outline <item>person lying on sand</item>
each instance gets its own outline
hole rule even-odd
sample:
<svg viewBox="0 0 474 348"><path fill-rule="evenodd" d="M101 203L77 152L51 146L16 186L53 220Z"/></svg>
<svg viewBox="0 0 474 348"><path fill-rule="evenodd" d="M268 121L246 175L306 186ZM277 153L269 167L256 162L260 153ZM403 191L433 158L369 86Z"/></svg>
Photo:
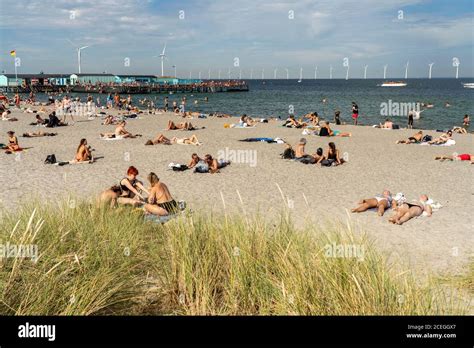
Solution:
<svg viewBox="0 0 474 348"><path fill-rule="evenodd" d="M309 113L303 116L303 119L308 119L314 127L319 125L319 117L317 112L311 112L313 113Z"/></svg>
<svg viewBox="0 0 474 348"><path fill-rule="evenodd" d="M45 125L49 122L48 121L43 119L38 113L35 117L35 122L30 123L30 125L38 126L39 125Z"/></svg>
<svg viewBox="0 0 474 348"><path fill-rule="evenodd" d="M244 113L241 117L238 125L241 127L251 127L255 126L258 122L254 120L245 114Z"/></svg>
<svg viewBox="0 0 474 348"><path fill-rule="evenodd" d="M189 122L183 122L176 124L172 121L170 120L168 123L167 130L195 130L196 128Z"/></svg>
<svg viewBox="0 0 474 348"><path fill-rule="evenodd" d="M121 121L117 126L114 132L115 133L100 133L100 136L104 138L132 138L141 137L141 134L135 134L135 135L131 133L125 129L126 123L126 121Z"/></svg>
<svg viewBox="0 0 474 348"><path fill-rule="evenodd" d="M155 145L160 144L171 145L171 140L167 138L162 134L158 134L154 139L146 141L145 145Z"/></svg>
<svg viewBox="0 0 474 348"><path fill-rule="evenodd" d="M452 132L454 132L460 134L468 134L467 130L465 128L456 126L452 128Z"/></svg>
<svg viewBox="0 0 474 348"><path fill-rule="evenodd" d="M127 176L121 180L120 179L119 185L115 185L100 194L99 201L102 203L109 203L110 201L111 206L115 206L117 202L120 204L127 205L138 206L144 204L145 198L141 192L145 192L149 194L148 190L146 190L142 183L137 179L139 172L134 166L130 166L127 171Z"/></svg>
<svg viewBox="0 0 474 348"><path fill-rule="evenodd" d="M193 153L190 161L188 165L186 166L190 169L195 167L199 162L203 162L203 160L195 153Z"/></svg>
<svg viewBox="0 0 474 348"><path fill-rule="evenodd" d="M120 121L115 117L111 115L107 115L109 116L106 116L102 124L103 125L117 125Z"/></svg>
<svg viewBox="0 0 474 348"><path fill-rule="evenodd" d="M396 201L392 199L390 191L384 190L382 194L378 194L373 197L374 198L364 199L358 202L359 206L351 210L351 212L354 213L364 212L369 209L376 208L379 216L383 216L385 210L391 208L393 202L394 207L396 207Z"/></svg>
<svg viewBox="0 0 474 348"><path fill-rule="evenodd" d="M193 134L191 137L187 137L181 138L175 137L171 138L171 143L178 144L193 145L200 146L201 144L198 139L197 136Z"/></svg>
<svg viewBox="0 0 474 348"><path fill-rule="evenodd" d="M452 132L450 129L448 132L443 134L439 137L434 139L433 140L428 142L428 144L433 145L440 145L445 144L448 140L452 138Z"/></svg>
<svg viewBox="0 0 474 348"><path fill-rule="evenodd" d="M395 224L401 225L411 219L420 216L424 213L429 217L432 215L432 208L430 204L427 203L429 199L427 195L421 195L418 201L414 201L410 203L404 203L398 207L394 209L396 212L388 221Z"/></svg>
<svg viewBox="0 0 474 348"><path fill-rule="evenodd" d="M458 154L460 155L452 156L437 156L436 155L435 160L445 161L446 160L452 161L456 160L465 161L469 161L472 163L470 164L474 164L474 155L468 154Z"/></svg>
<svg viewBox="0 0 474 348"><path fill-rule="evenodd" d="M350 137L351 135L351 133L345 132L346 133L342 133L339 131L335 130L331 130L329 121L325 121L319 132L319 136L331 136Z"/></svg>
<svg viewBox="0 0 474 348"><path fill-rule="evenodd" d="M23 137L40 137L51 136L55 136L59 133L42 132L44 131L38 130L40 131L32 132L23 133Z"/></svg>
<svg viewBox="0 0 474 348"><path fill-rule="evenodd" d="M206 154L204 158L204 160L207 164L209 166L209 170L210 174L219 173L219 169L223 168L229 165L230 165L230 161L223 160L219 160L219 161L211 156L210 154Z"/></svg>
<svg viewBox="0 0 474 348"><path fill-rule="evenodd" d="M302 128L307 126L307 124L298 120L296 120L294 115L290 115L288 119L284 122L283 126L293 128Z"/></svg>
<svg viewBox="0 0 474 348"><path fill-rule="evenodd" d="M149 173L147 178L150 184L150 190L147 202L144 206L145 211L151 214L159 216L164 216L178 212L178 205L171 195L168 188L166 184L162 183L154 172Z"/></svg>
<svg viewBox="0 0 474 348"><path fill-rule="evenodd" d="M396 141L396 144L416 144L421 143L421 142L423 138L423 132L420 130L411 137L405 140L400 140Z"/></svg>

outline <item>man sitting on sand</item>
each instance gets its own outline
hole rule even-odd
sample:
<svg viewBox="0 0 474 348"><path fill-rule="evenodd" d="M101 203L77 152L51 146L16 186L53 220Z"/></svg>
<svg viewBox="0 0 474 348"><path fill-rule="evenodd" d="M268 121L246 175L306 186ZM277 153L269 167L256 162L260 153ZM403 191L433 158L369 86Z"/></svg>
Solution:
<svg viewBox="0 0 474 348"><path fill-rule="evenodd" d="M195 130L196 128L189 122L183 122L176 124L173 121L169 120L167 128L167 130Z"/></svg>
<svg viewBox="0 0 474 348"><path fill-rule="evenodd" d="M404 203L398 207L394 209L396 212L388 221L395 224L401 225L411 219L420 216L424 213L429 217L432 215L432 206L428 203L429 199L427 195L421 195L418 201L414 201L410 203Z"/></svg>
<svg viewBox="0 0 474 348"><path fill-rule="evenodd" d="M423 138L423 133L421 130L419 131L411 137L410 137L406 140L400 140L396 141L396 144L416 144L421 143L421 142Z"/></svg>
<svg viewBox="0 0 474 348"><path fill-rule="evenodd" d="M391 207L393 202L394 207L396 207L396 201L393 201L390 191L384 190L382 194L378 194L373 197L374 198L364 199L358 202L359 206L350 211L354 213L364 212L369 209L376 208L379 216L383 216L385 210Z"/></svg>
<svg viewBox="0 0 474 348"><path fill-rule="evenodd" d="M295 160L299 161L306 164L311 163L315 163L314 160L313 156L309 155L305 153L305 148L306 142L307 142L305 138L301 138L297 145L295 147Z"/></svg>
<svg viewBox="0 0 474 348"><path fill-rule="evenodd" d="M100 133L101 138L116 138L120 139L127 138L132 138L141 137L141 135L140 134L136 134L134 135L125 129L126 121L121 121L117 126L114 133Z"/></svg>
<svg viewBox="0 0 474 348"><path fill-rule="evenodd" d="M446 160L452 161L456 160L465 161L470 161L472 165L473 163L474 165L474 155L468 154L459 154L461 155L453 156L437 156L436 155L435 160L445 161Z"/></svg>
<svg viewBox="0 0 474 348"><path fill-rule="evenodd" d="M145 211L151 214L159 216L165 216L174 213L178 211L178 205L171 195L167 186L159 180L158 176L152 172L148 176L148 180L150 184L150 190L148 198L148 203L144 207Z"/></svg>

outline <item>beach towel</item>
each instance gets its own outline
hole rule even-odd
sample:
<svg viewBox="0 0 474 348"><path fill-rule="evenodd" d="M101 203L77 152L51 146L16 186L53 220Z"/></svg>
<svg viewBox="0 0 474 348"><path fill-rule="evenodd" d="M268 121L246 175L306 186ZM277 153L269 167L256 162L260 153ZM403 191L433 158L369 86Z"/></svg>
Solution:
<svg viewBox="0 0 474 348"><path fill-rule="evenodd" d="M112 138L106 137L102 137L101 135L100 139L102 140L111 141L117 140L121 140L126 139L121 136L116 136Z"/></svg>
<svg viewBox="0 0 474 348"><path fill-rule="evenodd" d="M285 142L280 138L268 138L262 137L260 138L248 138L240 140L238 141L247 142L261 142L274 143L278 143L280 144Z"/></svg>
<svg viewBox="0 0 474 348"><path fill-rule="evenodd" d="M255 126L248 126L248 125L244 123L245 124L230 124L230 128L242 128L240 129L247 128L255 128Z"/></svg>
<svg viewBox="0 0 474 348"><path fill-rule="evenodd" d="M419 144L422 145L439 146L452 146L456 144L456 141L452 139L448 139L446 143L442 144L430 144L426 142Z"/></svg>

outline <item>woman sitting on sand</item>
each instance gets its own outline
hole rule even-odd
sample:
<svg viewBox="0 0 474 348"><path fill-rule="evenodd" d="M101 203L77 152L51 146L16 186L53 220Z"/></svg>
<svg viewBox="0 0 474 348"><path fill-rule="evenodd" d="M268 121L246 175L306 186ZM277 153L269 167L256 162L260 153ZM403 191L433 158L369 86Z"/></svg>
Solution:
<svg viewBox="0 0 474 348"><path fill-rule="evenodd" d="M358 202L359 206L350 211L354 213L364 212L369 209L376 208L379 216L383 216L385 210L391 207L393 202L394 207L396 207L396 201L393 201L390 191L384 190L382 194L375 195L375 197L367 199L364 199Z"/></svg>
<svg viewBox="0 0 474 348"><path fill-rule="evenodd" d="M434 139L434 140L428 142L428 144L433 145L440 145L444 144L449 140L452 138L452 132L450 129L448 132L443 134L439 137Z"/></svg>
<svg viewBox="0 0 474 348"><path fill-rule="evenodd" d="M167 128L167 130L195 130L196 128L189 122L183 122L176 124L173 121L169 120Z"/></svg>
<svg viewBox="0 0 474 348"><path fill-rule="evenodd" d="M141 137L141 134L136 134L134 135L125 129L126 121L121 121L117 126L114 133L100 133L100 136L104 138L116 138L120 139L127 138L132 138Z"/></svg>
<svg viewBox="0 0 474 348"><path fill-rule="evenodd" d="M168 188L165 184L161 182L155 173L151 172L147 177L150 184L150 190L148 198L148 203L144 207L145 211L152 214L159 216L164 216L178 212L178 205L171 195Z"/></svg>
<svg viewBox="0 0 474 348"><path fill-rule="evenodd" d="M410 137L406 140L400 140L396 141L396 144L416 144L421 143L421 142L423 138L423 133L421 130L419 131L411 137Z"/></svg>
<svg viewBox="0 0 474 348"><path fill-rule="evenodd" d="M351 133L342 133L339 131L335 130L331 130L329 121L325 121L319 132L319 136L331 136L350 137L351 135Z"/></svg>
<svg viewBox="0 0 474 348"><path fill-rule="evenodd" d="M345 161L344 159L340 157L340 153L338 149L336 149L336 145L332 142L328 143L328 147L326 155L326 159L325 159L320 162L322 166L327 166L340 165L344 163Z"/></svg>
<svg viewBox="0 0 474 348"><path fill-rule="evenodd" d="M21 149L19 145L17 137L15 136L15 132L13 131L9 131L7 132L8 138L8 144L2 148L8 150L5 152L10 153L22 150Z"/></svg>
<svg viewBox="0 0 474 348"><path fill-rule="evenodd" d="M460 154L456 156L437 156L436 155L435 160L445 161L446 160L452 161L456 160L465 161L470 161L472 165L473 163L474 165L474 155L468 154Z"/></svg>
<svg viewBox="0 0 474 348"><path fill-rule="evenodd" d="M102 193L99 199L102 202L110 202L113 207L116 203L135 206L142 205L146 198L141 194L142 191L150 194L143 185L137 178L139 172L134 166L130 166L127 171L127 176L120 181L119 185L115 185L110 188Z"/></svg>
<svg viewBox="0 0 474 348"><path fill-rule="evenodd" d="M91 153L91 149L87 144L87 140L84 138L80 140L80 143L76 151L76 154L74 160L70 161L69 164L82 163L93 163L94 159Z"/></svg>
<svg viewBox="0 0 474 348"><path fill-rule="evenodd" d="M52 136L56 136L57 134L58 133L54 133L44 132L40 130L41 131L31 132L23 133L23 137L39 137Z"/></svg>
<svg viewBox="0 0 474 348"><path fill-rule="evenodd" d="M432 215L432 208L430 204L427 203L429 199L427 195L420 195L419 201L415 201L410 203L404 203L398 207L394 209L396 212L388 221L395 224L401 225L411 219L420 216L424 213L429 217Z"/></svg>
<svg viewBox="0 0 474 348"><path fill-rule="evenodd" d="M323 153L323 149L322 148L318 148L315 154L312 155L312 156L314 159L314 164L318 164L322 162L322 161L326 159L326 158Z"/></svg>

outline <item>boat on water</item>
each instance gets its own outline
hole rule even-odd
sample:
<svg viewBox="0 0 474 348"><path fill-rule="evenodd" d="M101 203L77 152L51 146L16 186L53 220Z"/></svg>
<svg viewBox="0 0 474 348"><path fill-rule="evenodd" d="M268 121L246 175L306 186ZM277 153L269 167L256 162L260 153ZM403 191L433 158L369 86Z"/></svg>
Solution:
<svg viewBox="0 0 474 348"><path fill-rule="evenodd" d="M379 86L386 87L404 87L408 84L402 81L386 81L388 82L384 82Z"/></svg>
<svg viewBox="0 0 474 348"><path fill-rule="evenodd" d="M474 88L474 83L463 83L464 88Z"/></svg>

